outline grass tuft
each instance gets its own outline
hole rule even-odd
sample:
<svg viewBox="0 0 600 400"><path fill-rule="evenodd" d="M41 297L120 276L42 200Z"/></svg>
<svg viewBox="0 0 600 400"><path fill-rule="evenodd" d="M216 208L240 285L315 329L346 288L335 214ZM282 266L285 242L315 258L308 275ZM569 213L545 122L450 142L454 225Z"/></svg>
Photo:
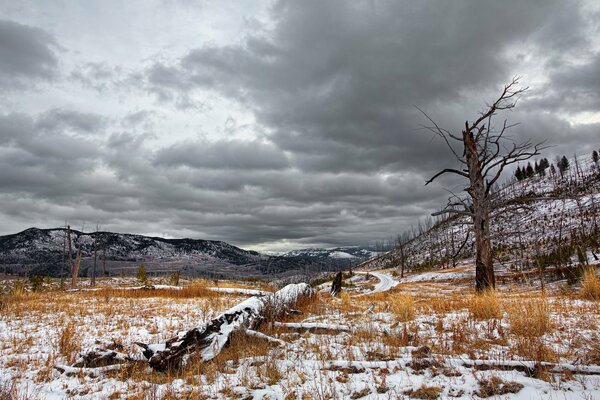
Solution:
<svg viewBox="0 0 600 400"><path fill-rule="evenodd" d="M547 333L551 332L552 328L552 324L550 318L550 310L549 303L546 297L535 298L527 301L517 301L512 303L507 309L510 323L510 331L518 337L540 337Z"/></svg>
<svg viewBox="0 0 600 400"><path fill-rule="evenodd" d="M581 295L584 299L595 301L600 301L600 279L597 274L595 266L587 269L583 273Z"/></svg>
<svg viewBox="0 0 600 400"><path fill-rule="evenodd" d="M501 302L497 293L495 290L488 290L474 296L470 300L468 307L471 317L476 320L502 319L502 311Z"/></svg>
<svg viewBox="0 0 600 400"><path fill-rule="evenodd" d="M394 314L400 322L407 322L413 320L415 316L415 308L414 304L413 297L408 295L401 295L399 296L394 296L391 300L391 309Z"/></svg>

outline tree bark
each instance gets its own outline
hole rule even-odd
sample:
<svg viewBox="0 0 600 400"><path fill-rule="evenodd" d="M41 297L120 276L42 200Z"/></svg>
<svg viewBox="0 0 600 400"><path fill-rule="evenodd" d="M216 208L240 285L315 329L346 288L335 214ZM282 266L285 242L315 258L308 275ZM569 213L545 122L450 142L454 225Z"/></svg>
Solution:
<svg viewBox="0 0 600 400"><path fill-rule="evenodd" d="M481 165L478 155L477 145L473 136L473 134L468 128L463 133L463 139L465 155L468 170L470 185L467 190L472 199L472 217L476 247L476 257L475 261L476 273L476 290L479 292L489 289L495 289L495 279L493 266L492 249L490 235L489 212L489 205L487 199L486 189L483 177Z"/></svg>

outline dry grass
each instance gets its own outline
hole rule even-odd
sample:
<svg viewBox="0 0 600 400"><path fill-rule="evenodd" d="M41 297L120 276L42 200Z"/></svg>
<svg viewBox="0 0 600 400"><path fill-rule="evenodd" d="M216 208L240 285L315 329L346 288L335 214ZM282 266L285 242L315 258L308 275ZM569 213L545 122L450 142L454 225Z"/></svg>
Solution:
<svg viewBox="0 0 600 400"><path fill-rule="evenodd" d="M442 388L438 386L427 386L423 384L417 389L409 390L404 393L411 398L429 400L434 400L439 398L442 391Z"/></svg>
<svg viewBox="0 0 600 400"><path fill-rule="evenodd" d="M413 320L415 316L415 307L413 297L408 295L399 295L391 298L391 310L393 314L397 317L398 321L405 322Z"/></svg>
<svg viewBox="0 0 600 400"><path fill-rule="evenodd" d="M424 299L426 303L433 312L437 314L443 315L452 312L467 308L469 303L464 296L453 295L448 295L446 296L439 296L431 297Z"/></svg>
<svg viewBox="0 0 600 400"><path fill-rule="evenodd" d="M581 296L585 299L595 301L600 301L600 279L597 274L595 267L586 269L583 273L582 281Z"/></svg>
<svg viewBox="0 0 600 400"><path fill-rule="evenodd" d="M511 381L506 383L503 379L496 375L493 375L479 380L479 389L473 393L480 397L485 398L494 396L498 396L511 393L511 394L515 394L519 392L523 387L523 385L519 383Z"/></svg>
<svg viewBox="0 0 600 400"><path fill-rule="evenodd" d="M185 286L180 289L171 288L165 289L123 289L103 288L97 291L83 292L92 296L99 297L139 298L159 297L166 298L185 298L208 297L213 297L215 298L223 296L221 294L214 291L209 290L205 281L195 281L190 284Z"/></svg>
<svg viewBox="0 0 600 400"><path fill-rule="evenodd" d="M508 315L510 323L510 332L519 337L540 337L547 333L551 332L553 328L550 317L550 306L547 298L543 296L538 298L532 298L527 300L513 301L507 308Z"/></svg>
<svg viewBox="0 0 600 400"><path fill-rule="evenodd" d="M494 290L487 290L472 297L467 305L470 315L473 319L478 320L501 319L503 315L502 311L501 302L497 292Z"/></svg>
<svg viewBox="0 0 600 400"><path fill-rule="evenodd" d="M81 344L79 339L77 336L75 327L73 323L69 322L64 327L60 333L59 338L59 353L64 356L69 364L72 364L75 360L77 353L81 349Z"/></svg>

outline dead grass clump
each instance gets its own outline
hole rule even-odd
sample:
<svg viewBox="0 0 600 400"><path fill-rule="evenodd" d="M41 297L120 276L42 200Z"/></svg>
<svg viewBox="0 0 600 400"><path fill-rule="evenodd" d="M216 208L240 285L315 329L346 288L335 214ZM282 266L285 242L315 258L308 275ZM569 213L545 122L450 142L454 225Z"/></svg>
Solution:
<svg viewBox="0 0 600 400"><path fill-rule="evenodd" d="M18 390L17 386L16 381L11 381L13 382L0 383L0 400L9 400L22 399L27 397L21 395Z"/></svg>
<svg viewBox="0 0 600 400"><path fill-rule="evenodd" d="M353 392L351 396L349 397L352 399L359 399L368 395L372 392L371 391L368 387L359 391Z"/></svg>
<svg viewBox="0 0 600 400"><path fill-rule="evenodd" d="M474 392L474 394L480 397L484 398L512 393L513 394L517 393L524 387L522 384L512 381L506 383L503 379L496 375L493 375L486 378L479 380L479 389Z"/></svg>
<svg viewBox="0 0 600 400"><path fill-rule="evenodd" d="M471 316L473 319L478 320L501 319L503 314L502 313L501 303L498 295L495 290L487 290L478 294L471 298L468 304L468 308Z"/></svg>
<svg viewBox="0 0 600 400"><path fill-rule="evenodd" d="M401 322L407 322L413 320L415 316L415 308L414 304L413 297L409 295L401 295L395 296L391 299L391 309L393 313L398 319Z"/></svg>
<svg viewBox="0 0 600 400"><path fill-rule="evenodd" d="M429 305L434 312L439 315L443 315L466 308L468 304L463 297L437 296L435 297L431 297L429 301Z"/></svg>
<svg viewBox="0 0 600 400"><path fill-rule="evenodd" d="M595 301L600 301L600 278L598 278L595 267L591 267L586 269L583 273L582 283L582 287L580 292L582 297L585 299Z"/></svg>
<svg viewBox="0 0 600 400"><path fill-rule="evenodd" d="M408 395L409 397L417 399L434 400L439 398L442 391L442 388L438 386L427 386L423 384L417 389L411 389L404 392L404 394Z"/></svg>
<svg viewBox="0 0 600 400"><path fill-rule="evenodd" d="M591 364L600 365L600 335L590 339L588 343L588 348L584 356L584 360L586 364Z"/></svg>
<svg viewBox="0 0 600 400"><path fill-rule="evenodd" d="M524 301L513 302L508 309L508 313L510 324L510 332L519 337L540 337L547 333L551 332L552 328L550 317L549 303L546 297Z"/></svg>
<svg viewBox="0 0 600 400"><path fill-rule="evenodd" d="M59 350L60 354L66 357L68 363L72 364L75 360L76 355L80 347L79 341L76 335L76 330L74 324L68 323L62 330L59 337Z"/></svg>

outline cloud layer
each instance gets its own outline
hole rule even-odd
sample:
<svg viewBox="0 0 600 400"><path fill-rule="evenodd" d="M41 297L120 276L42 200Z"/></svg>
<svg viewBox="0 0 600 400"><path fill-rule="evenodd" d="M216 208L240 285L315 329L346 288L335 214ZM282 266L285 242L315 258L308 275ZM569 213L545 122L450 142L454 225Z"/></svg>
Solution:
<svg viewBox="0 0 600 400"><path fill-rule="evenodd" d="M518 74L530 89L510 119L522 123L511 133L517 139L546 140L555 146L544 156L588 152L600 146L597 137L600 120L600 52L598 10L593 2L573 1L448 2L442 1L283 1L250 3L243 9L232 10L221 4L157 3L132 2L123 8L91 1L88 9L53 9L37 4L20 9L1 4L6 19L0 21L0 85L5 95L0 96L0 215L5 222L1 234L33 226L55 226L68 221L125 232L218 239L259 249L365 244L399 233L444 204L447 191L459 187L453 180L424 188L424 180L441 168L455 166L443 142L419 127L426 122L416 105L446 128L457 131L466 119L472 119L511 77ZM112 18L138 10L146 14L132 27L127 18Z"/></svg>

